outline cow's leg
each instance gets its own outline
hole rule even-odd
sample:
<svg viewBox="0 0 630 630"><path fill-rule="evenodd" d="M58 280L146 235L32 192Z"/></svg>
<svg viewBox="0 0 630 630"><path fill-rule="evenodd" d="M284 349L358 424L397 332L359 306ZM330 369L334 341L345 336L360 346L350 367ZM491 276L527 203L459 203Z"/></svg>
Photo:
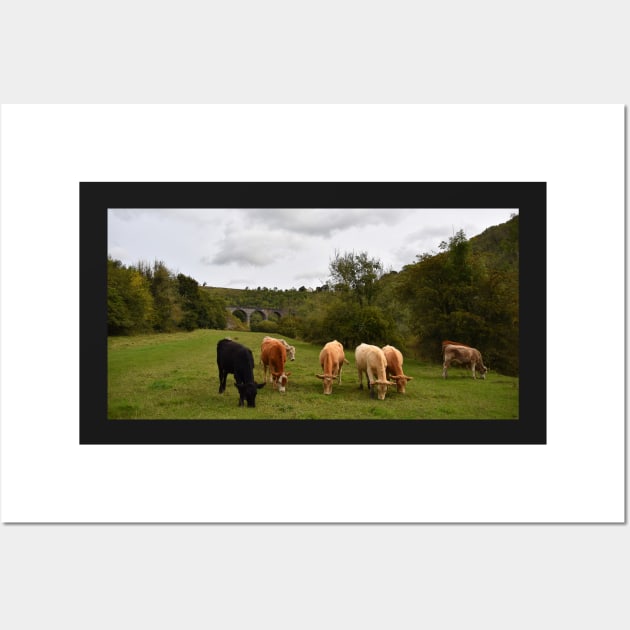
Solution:
<svg viewBox="0 0 630 630"><path fill-rule="evenodd" d="M447 369L448 367L447 362L444 362L443 367L443 378L447 378Z"/></svg>
<svg viewBox="0 0 630 630"><path fill-rule="evenodd" d="M374 373L372 369L371 370L369 364L366 373L368 383L368 387L371 391L371 395L373 398L373 384L375 380L377 380Z"/></svg>
<svg viewBox="0 0 630 630"><path fill-rule="evenodd" d="M376 394L376 389L378 388L370 384L370 398L375 398Z"/></svg>
<svg viewBox="0 0 630 630"><path fill-rule="evenodd" d="M223 393L224 392L226 388L226 384L227 372L223 370L219 370L219 381L220 379L219 393Z"/></svg>
<svg viewBox="0 0 630 630"><path fill-rule="evenodd" d="M359 389L363 389L363 373L361 369L358 369L359 383Z"/></svg>
<svg viewBox="0 0 630 630"><path fill-rule="evenodd" d="M473 363L472 368L472 377L475 381L476 379L475 366Z"/></svg>

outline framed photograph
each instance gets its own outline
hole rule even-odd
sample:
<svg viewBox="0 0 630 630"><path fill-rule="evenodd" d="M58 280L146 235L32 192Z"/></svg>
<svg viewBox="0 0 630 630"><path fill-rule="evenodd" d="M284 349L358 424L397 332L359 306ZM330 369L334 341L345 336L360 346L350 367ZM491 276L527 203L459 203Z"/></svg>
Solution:
<svg viewBox="0 0 630 630"><path fill-rule="evenodd" d="M81 182L80 187L81 311L81 364L80 439L82 444L544 444L546 440L546 186L544 182L401 182L147 183ZM179 344L186 357L170 354L148 366L147 353L138 336L118 336L108 346L108 317L115 319L120 289L108 282L108 265L126 266L113 258L128 233L143 244L131 254L131 268L153 280L152 265L202 291L202 278L167 270L169 261L157 260L169 248L150 239L164 238L170 247L191 250L204 229L208 243L201 244L205 266L197 273L216 279L218 260L247 285L282 284L282 268L316 278L315 286L301 286L293 302L301 298L302 312L313 310L322 290L337 293L335 318L329 305L319 321L303 323L304 330L325 327L304 341L295 362L287 362L288 386L283 394L260 363L260 337L277 329L270 318L255 337L243 330L201 330L196 319L189 326L198 332L199 345L188 344L195 336L183 328L181 313L176 340L166 333L149 338L150 346ZM485 374L455 367L469 348L452 350L453 368L443 369L440 343L426 344L423 363L408 357L405 365L412 380L402 396L391 379L383 389L381 402L373 391L359 391L355 348L365 341L381 348L393 338L408 347L392 316L389 330L372 330L353 313L370 311L377 318L391 309L386 296L380 304L366 299L353 312L357 280L345 291L328 287L326 268L332 259L376 252L398 252L399 269L389 264L389 273L399 286L405 273L409 301L423 289L410 271L423 255L434 260L445 258L446 251L422 251L416 241L433 229L445 250L447 242L466 241L464 229L481 213L484 229L512 218L512 242L496 242L495 247L511 250L510 293L498 279L502 269L484 268L484 282L467 277L467 297L476 313L466 313L454 294L462 289L440 278L438 311L449 300L453 323L476 317L471 329L485 328L485 347L496 349L485 361L500 367ZM259 389L257 411L237 406L239 396L231 375L220 394L216 347L223 336L252 350ZM319 354L322 344L338 337L344 342L345 361L330 398L324 396ZM278 305L231 304L228 312L245 318L289 315ZM417 321L431 305L411 301ZM305 251L314 234L321 233L315 253ZM377 264L382 283L385 270L380 258L365 258ZM483 320L483 298L489 311L505 311ZM163 236L152 236L150 220L157 221ZM224 401L231 401L232 417L225 417ZM194 231L177 231L178 218ZM441 337L458 337L456 330L449 335L443 323ZM409 337L418 331L411 323L405 328ZM433 324L425 314L424 331ZM280 262L277 272L272 265L275 257ZM504 405L495 411L492 399Z"/></svg>
<svg viewBox="0 0 630 630"><path fill-rule="evenodd" d="M624 336L625 107L617 105L277 105L3 105L1 114L2 306L2 520L9 523L614 523L625 521L624 353L606 357L605 368L567 360L567 344L578 341L589 357L601 356L611 329ZM403 395L392 385L378 398L378 374L360 390L356 348L362 343L402 350L404 376L412 376ZM241 405L235 376L228 371L222 393L217 346L225 336L251 350L257 394L254 407ZM286 360L287 390L281 393L260 362L265 335L295 346L295 361ZM330 395L325 394L319 354L328 340L343 343L346 361ZM444 364L442 341L478 350L482 358L475 368ZM378 280L378 289L336 273L345 262L363 262ZM171 311L158 311L150 275L167 271ZM137 309L130 318L120 300L125 278L136 283ZM285 293L295 300L284 305L262 297ZM474 273L457 275L470 253ZM238 295L260 300L238 305L226 299ZM371 317L357 318L361 299ZM293 311L300 328L286 324Z"/></svg>

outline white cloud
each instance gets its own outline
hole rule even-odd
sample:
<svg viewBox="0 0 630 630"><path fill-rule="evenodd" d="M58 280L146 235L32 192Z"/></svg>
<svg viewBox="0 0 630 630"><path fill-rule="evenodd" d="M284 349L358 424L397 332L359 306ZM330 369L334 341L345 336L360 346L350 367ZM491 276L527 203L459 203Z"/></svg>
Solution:
<svg viewBox="0 0 630 630"><path fill-rule="evenodd" d="M265 266L273 264L286 257L288 252L299 250L301 244L300 240L293 235L263 230L250 230L244 231L229 232L220 243L218 251L213 256L203 256L201 260L205 265L213 265L242 264L256 266Z"/></svg>
<svg viewBox="0 0 630 630"><path fill-rule="evenodd" d="M299 234L313 236L329 236L334 232L351 228L361 228L368 225L389 224L395 223L403 218L395 211L387 209L313 209L297 208L299 209L251 209L242 211L247 215L247 219L255 224L264 225L271 229L278 229Z"/></svg>

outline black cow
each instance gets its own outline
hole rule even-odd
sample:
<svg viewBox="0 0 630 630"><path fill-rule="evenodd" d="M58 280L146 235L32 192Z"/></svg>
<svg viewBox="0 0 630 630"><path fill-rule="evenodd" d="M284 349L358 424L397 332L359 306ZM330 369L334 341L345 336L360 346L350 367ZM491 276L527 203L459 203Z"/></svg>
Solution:
<svg viewBox="0 0 630 630"><path fill-rule="evenodd" d="M254 361L252 351L248 348L238 343L228 339L222 339L217 344L217 362L220 382L219 393L223 393L226 388L226 378L229 373L234 374L235 384L240 393L239 406L243 406L246 399L248 407L255 407L255 400L258 389L264 387L265 383L257 384L254 380Z"/></svg>

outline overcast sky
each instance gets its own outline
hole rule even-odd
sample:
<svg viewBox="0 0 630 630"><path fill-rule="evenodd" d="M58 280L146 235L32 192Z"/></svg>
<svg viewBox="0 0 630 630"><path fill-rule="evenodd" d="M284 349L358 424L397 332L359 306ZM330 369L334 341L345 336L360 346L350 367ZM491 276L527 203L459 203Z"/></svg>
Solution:
<svg viewBox="0 0 630 630"><path fill-rule="evenodd" d="M489 227L505 223L517 209L275 209L110 209L108 213L108 254L127 265L160 260L174 273L182 273L210 286L237 288L276 287L283 289L321 286L329 277L329 264L337 250L341 253L366 251L371 258L377 258L383 263L385 271L401 269L404 265L416 262L416 255L439 252L440 241L446 241L461 229L469 239Z"/></svg>

